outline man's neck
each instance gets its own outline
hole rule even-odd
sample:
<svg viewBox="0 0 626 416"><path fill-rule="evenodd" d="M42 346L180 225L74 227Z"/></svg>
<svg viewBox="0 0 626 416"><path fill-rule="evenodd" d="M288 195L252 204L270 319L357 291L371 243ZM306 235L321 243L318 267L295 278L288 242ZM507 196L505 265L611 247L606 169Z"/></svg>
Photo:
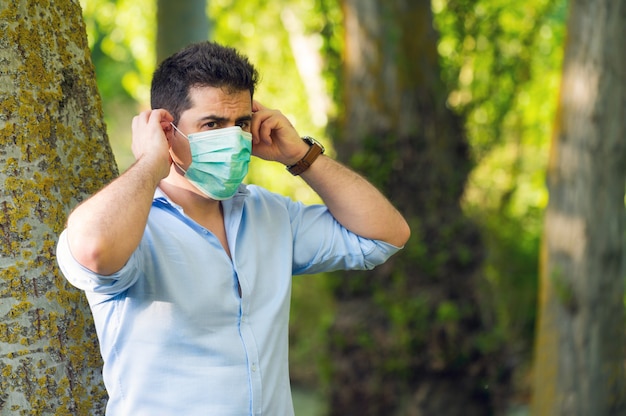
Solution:
<svg viewBox="0 0 626 416"><path fill-rule="evenodd" d="M220 201L211 199L205 196L183 177L175 173L170 173L170 175L161 181L159 185L160 189L164 192L171 201L182 207L185 213L190 217L200 223L206 220L207 216L212 217L222 217L221 210Z"/></svg>

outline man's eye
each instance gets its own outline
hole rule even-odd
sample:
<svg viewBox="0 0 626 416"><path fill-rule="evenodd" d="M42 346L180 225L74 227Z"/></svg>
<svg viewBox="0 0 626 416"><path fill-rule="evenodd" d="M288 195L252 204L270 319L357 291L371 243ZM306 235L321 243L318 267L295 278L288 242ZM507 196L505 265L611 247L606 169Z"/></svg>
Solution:
<svg viewBox="0 0 626 416"><path fill-rule="evenodd" d="M213 121L209 121L211 122L207 122L202 126L209 129L214 129L218 127L218 126L217 122Z"/></svg>
<svg viewBox="0 0 626 416"><path fill-rule="evenodd" d="M243 130L249 129L250 125L250 122L248 121L241 121L236 124L236 125L240 127Z"/></svg>

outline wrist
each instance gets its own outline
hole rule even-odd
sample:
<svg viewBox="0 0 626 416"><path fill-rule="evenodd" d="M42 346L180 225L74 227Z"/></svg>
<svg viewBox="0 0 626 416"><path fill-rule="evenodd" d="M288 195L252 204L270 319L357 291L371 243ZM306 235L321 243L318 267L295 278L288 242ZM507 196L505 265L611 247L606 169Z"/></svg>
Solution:
<svg viewBox="0 0 626 416"><path fill-rule="evenodd" d="M310 148L310 146L303 141L302 146L299 152L294 156L283 162L283 163L287 169L290 166L294 165L299 161L304 158L305 154L306 155Z"/></svg>
<svg viewBox="0 0 626 416"><path fill-rule="evenodd" d="M323 146L316 140L309 136L305 136L301 139L310 146L307 151L298 161L293 164L285 166L292 175L297 176L301 174L307 170L315 161L319 156L323 154L325 150Z"/></svg>
<svg viewBox="0 0 626 416"><path fill-rule="evenodd" d="M165 163L157 158L152 158L145 155L136 160L134 167L145 173L143 175L150 177L156 186L163 179L169 175L170 171L170 165L169 161Z"/></svg>

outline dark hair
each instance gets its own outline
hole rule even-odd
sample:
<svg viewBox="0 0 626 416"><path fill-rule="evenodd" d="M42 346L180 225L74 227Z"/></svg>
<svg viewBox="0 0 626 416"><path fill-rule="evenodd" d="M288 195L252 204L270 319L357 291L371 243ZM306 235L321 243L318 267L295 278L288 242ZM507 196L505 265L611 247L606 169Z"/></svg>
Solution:
<svg viewBox="0 0 626 416"><path fill-rule="evenodd" d="M252 98L258 79L258 73L247 58L232 48L220 45L213 42L202 42L189 45L180 51L165 59L154 72L151 87L151 105L153 109L162 108L170 111L176 123L182 113L191 107L189 92L191 88L208 86L225 89L229 92L235 92L249 90Z"/></svg>

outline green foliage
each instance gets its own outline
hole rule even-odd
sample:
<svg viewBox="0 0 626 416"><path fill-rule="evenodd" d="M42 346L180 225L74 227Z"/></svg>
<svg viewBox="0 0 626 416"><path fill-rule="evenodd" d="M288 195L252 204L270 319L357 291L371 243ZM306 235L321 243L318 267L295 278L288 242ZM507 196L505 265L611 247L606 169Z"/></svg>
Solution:
<svg viewBox="0 0 626 416"><path fill-rule="evenodd" d="M96 71L98 87L103 102L104 118L107 125L108 134L120 171L124 170L134 162L130 144L130 131L131 119L140 109L148 106L151 75L154 68L156 31L155 26L156 0L81 0L92 58Z"/></svg>
<svg viewBox="0 0 626 416"><path fill-rule="evenodd" d="M529 360L534 331L538 270L538 255L543 213L548 197L544 182L552 124L555 116L565 30L567 0L531 0L523 2L513 2L502 0L432 0L436 26L440 33L439 49L443 78L449 89L448 105L464 117L473 156L477 164L468 181L463 202L465 212L480 223L487 253L484 264L486 309L495 309L498 336L489 338L507 340L517 350L523 350Z"/></svg>
<svg viewBox="0 0 626 416"><path fill-rule="evenodd" d="M343 82L342 59L344 35L342 10L340 9L338 0L315 0L315 7L313 12L316 18L308 20L308 31L314 33L320 33L322 40L321 51L325 64L323 68L323 72L327 90L332 99L331 105L334 105L329 113L332 122L332 117L336 115L335 107L339 105L342 101L342 95L341 86Z"/></svg>
<svg viewBox="0 0 626 416"><path fill-rule="evenodd" d="M149 98L149 84L154 67L156 31L154 27L156 8L156 2L152 0L81 0L93 62L96 67L98 86L102 96L111 99L133 99L140 102L147 102Z"/></svg>
<svg viewBox="0 0 626 416"><path fill-rule="evenodd" d="M482 230L487 250L483 272L487 282L483 290L485 300L484 309L494 311L496 315L496 332L503 334L503 338L513 350L522 351L526 359L530 359L530 354L534 337L538 283L538 255L540 243L540 233L534 230L539 228L539 224L527 224L514 218L493 215L483 218Z"/></svg>
<svg viewBox="0 0 626 416"><path fill-rule="evenodd" d="M380 189L386 189L388 181L393 177L395 169L394 163L399 160L398 149L396 145L397 138L386 134L375 132L362 138L362 149L350 155L349 164L352 168L359 172L367 172L368 180Z"/></svg>
<svg viewBox="0 0 626 416"><path fill-rule="evenodd" d="M538 233L540 222L536 220L547 203L547 194L544 183L549 141L558 93L565 26L566 0L536 0L517 3L495 0L434 0L433 5L437 26L441 33L439 49L442 62L442 74L450 89L449 105L464 116L474 156L479 164L472 174L465 196L465 206L473 214L495 215L526 222L533 227L527 232Z"/></svg>
<svg viewBox="0 0 626 416"><path fill-rule="evenodd" d="M514 3L504 0L432 0L437 28L441 34L439 49L442 65L442 75L450 92L448 104L466 117L475 156L479 160L497 144L517 141L520 132L527 136L534 136L534 142L544 142L549 133L545 127L551 125L553 110L557 97L555 93L560 75L560 65L565 26L566 0L536 0Z"/></svg>
<svg viewBox="0 0 626 416"><path fill-rule="evenodd" d="M437 321L443 323L454 323L458 321L461 315L459 310L455 303L448 301L444 301L439 304L436 313Z"/></svg>
<svg viewBox="0 0 626 416"><path fill-rule="evenodd" d="M290 358L292 382L297 385L301 385L307 388L316 387L320 384L320 369L323 364L323 354L326 344L327 332L334 316L334 303L330 293L327 289L324 276L298 276L293 278L292 298L293 300L290 319L290 349L289 354Z"/></svg>

